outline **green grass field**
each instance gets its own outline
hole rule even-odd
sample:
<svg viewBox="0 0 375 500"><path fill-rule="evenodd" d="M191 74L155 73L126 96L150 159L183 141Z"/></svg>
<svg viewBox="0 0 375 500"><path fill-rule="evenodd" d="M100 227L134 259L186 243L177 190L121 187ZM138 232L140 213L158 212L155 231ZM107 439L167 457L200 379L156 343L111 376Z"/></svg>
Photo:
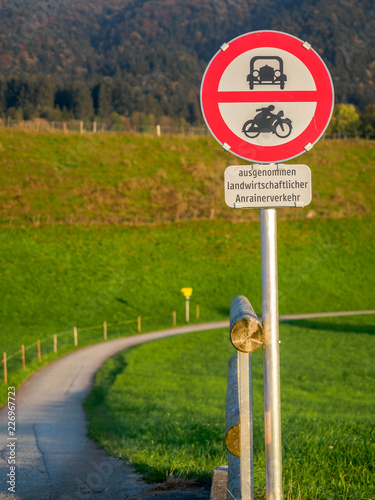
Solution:
<svg viewBox="0 0 375 500"><path fill-rule="evenodd" d="M40 366L73 349L73 325L78 327L80 345L101 341L103 321L108 321L108 337L137 334L137 317L142 316L142 331L172 326L172 311L176 311L179 325L184 322L184 299L179 289L188 286L194 287L191 302L193 321L196 304L200 305L200 322L228 318L230 301L237 294L247 295L257 312L261 313L259 212L255 210L232 210L224 204L223 173L226 165L240 163L233 156L223 152L213 139L198 137L153 137L119 134L40 134L0 130L0 269L2 280L0 291L0 353L6 352L9 358L8 385L18 385ZM292 163L306 163L312 168L313 202L308 208L278 210L278 242L280 314L374 309L374 173L375 145L370 141L322 141L313 150ZM318 335L325 337L327 356L332 356L335 339L365 339L366 352L370 352L373 340L367 331L374 324L373 317L327 324L321 332L315 322L300 325L299 352L313 353ZM141 465L149 477L157 477L173 470L189 475L209 476L209 467L222 457L222 437L210 451L197 446L195 463L201 452L206 458L203 465L193 466L180 458L166 467L149 463ZM349 481L344 474L340 488L333 479L330 487L324 482L327 496L315 489L311 499L340 498L371 498L356 495L353 484L366 484L364 477L353 479L347 496L334 496L334 491L345 492ZM340 368L332 374L332 392L341 399L348 376ZM286 467L286 487L292 488L295 499L294 484L305 485L293 465ZM110 395L121 379L103 372L103 382ZM309 429L309 443L317 433L312 418L308 412L303 424ZM217 369L218 394L222 391L227 361ZM23 372L19 350L22 344L28 347L26 354L27 370ZM42 364L36 360L36 339L42 340ZM283 334L295 337L296 326L282 325ZM223 404L218 402L212 418L222 420ZM6 386L0 372L0 404L4 402ZM296 453L302 469L310 466L302 460L301 441ZM53 353L52 334L58 334L58 353ZM302 374L294 391L304 392ZM354 420L353 428L363 435L362 424ZM221 357L227 358L228 352L225 340ZM130 430L137 440L142 438L137 429ZM357 349L351 346L350 355L357 356ZM282 369L290 370L287 357ZM119 374L126 373L120 361ZM369 467L366 454L363 468ZM90 411L96 413L93 400ZM365 375L371 380L371 370Z"/></svg>
<svg viewBox="0 0 375 500"><path fill-rule="evenodd" d="M137 333L136 317L153 318L142 322L143 330L172 326L172 311L176 311L179 324L184 320L184 299L180 291L183 286L193 286L191 305L193 319L196 304L200 305L200 321L228 318L230 300L237 294L247 295L257 312L261 313L261 298L259 224L212 221L193 221L171 225L147 227L108 226L104 227L50 226L43 228L9 228L2 239L0 262L2 284L0 297L2 306L0 349L9 356L19 351L21 345L32 346L27 352L27 360L34 361L36 357L36 339L43 340L42 353L49 361L53 343L52 334L59 334L59 345L73 342L73 326L77 326L82 339L84 328L92 328L89 342L102 339L101 325L107 320L109 337ZM373 246L374 222L370 216L359 219L314 219L303 221L282 221L278 224L280 314L372 309L375 295L372 279L374 266ZM21 356L19 352L9 365L9 380L16 385L28 374L21 370ZM133 323L120 326L131 319Z"/></svg>
<svg viewBox="0 0 375 500"><path fill-rule="evenodd" d="M224 445L225 406L228 360L234 353L227 329L186 335L145 344L119 354L104 365L97 375L95 386L85 405L90 422L89 434L112 454L130 461L150 480L162 481L173 475L210 481L214 467L228 462ZM375 435L373 422L375 389L373 382L375 374L374 315L294 322L280 325L280 337L284 495L286 499L313 499L372 500L375 496L374 470L375 456ZM262 352L253 353L254 418L254 462L256 499L265 499Z"/></svg>
<svg viewBox="0 0 375 500"><path fill-rule="evenodd" d="M224 204L224 170L228 165L245 163L238 158L222 150L215 140L207 137L164 136L160 138L149 136L108 133L104 134L55 134L23 132L4 129L0 131L0 223L3 227L32 225L33 227L69 223L89 225L118 224L157 224L182 220L220 219L234 222L258 220L257 210L233 210ZM366 140L348 141L321 140L310 152L288 163L306 163L313 171L313 200L310 206L303 209L279 209L279 218L304 219L311 210L317 216L335 218L361 216L374 210L375 204L373 193L375 189L375 144Z"/></svg>

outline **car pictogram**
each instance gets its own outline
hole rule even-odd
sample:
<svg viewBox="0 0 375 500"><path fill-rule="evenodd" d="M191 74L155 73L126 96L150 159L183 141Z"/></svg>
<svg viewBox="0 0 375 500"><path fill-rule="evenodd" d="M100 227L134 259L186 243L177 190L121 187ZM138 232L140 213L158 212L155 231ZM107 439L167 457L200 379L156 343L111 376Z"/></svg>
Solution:
<svg viewBox="0 0 375 500"><path fill-rule="evenodd" d="M254 56L250 61L250 72L247 77L247 81L249 82L250 91L254 89L254 85L279 85L281 90L285 89L284 88L287 77L284 73L283 66L283 61L281 57L275 56ZM255 64L259 61L264 61L267 60L274 60L279 67L274 68L268 65L260 66L260 64Z"/></svg>

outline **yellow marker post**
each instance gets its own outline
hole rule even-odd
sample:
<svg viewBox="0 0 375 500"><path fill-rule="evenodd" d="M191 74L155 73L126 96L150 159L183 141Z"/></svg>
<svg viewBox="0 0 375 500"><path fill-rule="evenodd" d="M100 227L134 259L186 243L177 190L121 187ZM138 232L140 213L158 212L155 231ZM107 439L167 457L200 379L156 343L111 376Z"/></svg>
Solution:
<svg viewBox="0 0 375 500"><path fill-rule="evenodd" d="M182 288L181 291L185 297L186 301L186 321L188 324L189 320L189 300L193 290L192 288Z"/></svg>

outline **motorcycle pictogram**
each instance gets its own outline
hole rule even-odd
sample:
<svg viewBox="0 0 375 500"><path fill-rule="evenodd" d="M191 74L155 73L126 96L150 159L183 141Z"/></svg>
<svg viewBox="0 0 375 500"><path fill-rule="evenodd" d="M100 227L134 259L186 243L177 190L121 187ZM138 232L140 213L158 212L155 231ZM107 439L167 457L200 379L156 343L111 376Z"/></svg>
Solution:
<svg viewBox="0 0 375 500"><path fill-rule="evenodd" d="M249 138L256 138L262 133L274 133L280 138L286 138L292 133L292 121L288 118L283 118L284 112L280 111L276 114L272 113L276 106L270 105L266 107L255 110L259 113L252 119L246 121L242 128L242 132Z"/></svg>

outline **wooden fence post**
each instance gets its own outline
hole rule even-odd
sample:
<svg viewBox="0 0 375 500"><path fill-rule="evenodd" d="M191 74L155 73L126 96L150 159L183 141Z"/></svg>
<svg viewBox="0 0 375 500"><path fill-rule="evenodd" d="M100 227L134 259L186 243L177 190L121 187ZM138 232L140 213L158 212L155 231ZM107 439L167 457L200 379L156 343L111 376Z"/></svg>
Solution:
<svg viewBox="0 0 375 500"><path fill-rule="evenodd" d="M27 369L26 368L25 363L25 349L23 344L21 347L21 348L22 360L23 370Z"/></svg>
<svg viewBox="0 0 375 500"><path fill-rule="evenodd" d="M173 326L176 326L176 311L173 311L172 316L173 314Z"/></svg>
<svg viewBox="0 0 375 500"><path fill-rule="evenodd" d="M1 360L4 364L4 383L7 384L7 363L6 354L4 351L3 356L3 360Z"/></svg>
<svg viewBox="0 0 375 500"><path fill-rule="evenodd" d="M199 305L197 305L196 308L196 318L199 319L200 313Z"/></svg>
<svg viewBox="0 0 375 500"><path fill-rule="evenodd" d="M230 358L228 366L228 377L227 386L226 407L225 434L225 444L228 451L234 456L240 457L240 415L239 404L238 381L238 357L236 353Z"/></svg>
<svg viewBox="0 0 375 500"><path fill-rule="evenodd" d="M229 366L225 431L225 443L229 453L228 464L228 498L254 499L253 441L253 417L252 394L252 353L262 346L264 338L263 327L247 298L242 296L237 296L232 300L230 308L230 338L233 345L239 352L229 360Z"/></svg>
<svg viewBox="0 0 375 500"><path fill-rule="evenodd" d="M37 345L38 357L38 362L41 363L41 355L40 340L37 340L36 345Z"/></svg>
<svg viewBox="0 0 375 500"><path fill-rule="evenodd" d="M137 319L138 328L138 332L141 333L141 319L140 315Z"/></svg>
<svg viewBox="0 0 375 500"><path fill-rule="evenodd" d="M96 133L97 131L97 123L95 120L93 123L93 132Z"/></svg>
<svg viewBox="0 0 375 500"><path fill-rule="evenodd" d="M107 340L107 322L104 322L103 325L103 330L104 340Z"/></svg>
<svg viewBox="0 0 375 500"><path fill-rule="evenodd" d="M56 354L57 350L57 334L55 334L53 335L54 341L54 351Z"/></svg>
<svg viewBox="0 0 375 500"><path fill-rule="evenodd" d="M74 345L77 346L78 346L78 336L77 327L74 327Z"/></svg>
<svg viewBox="0 0 375 500"><path fill-rule="evenodd" d="M228 500L232 500L245 499L246 497L241 496L240 466L240 458L231 454L232 453L228 452L228 469L227 492L228 492L226 497Z"/></svg>
<svg viewBox="0 0 375 500"><path fill-rule="evenodd" d="M252 354L248 353L238 352L238 381L240 417L241 422L240 427L240 442L241 458L240 462L241 480L241 486L242 498L247 498L254 499L254 469L253 446L253 417L252 386Z"/></svg>

